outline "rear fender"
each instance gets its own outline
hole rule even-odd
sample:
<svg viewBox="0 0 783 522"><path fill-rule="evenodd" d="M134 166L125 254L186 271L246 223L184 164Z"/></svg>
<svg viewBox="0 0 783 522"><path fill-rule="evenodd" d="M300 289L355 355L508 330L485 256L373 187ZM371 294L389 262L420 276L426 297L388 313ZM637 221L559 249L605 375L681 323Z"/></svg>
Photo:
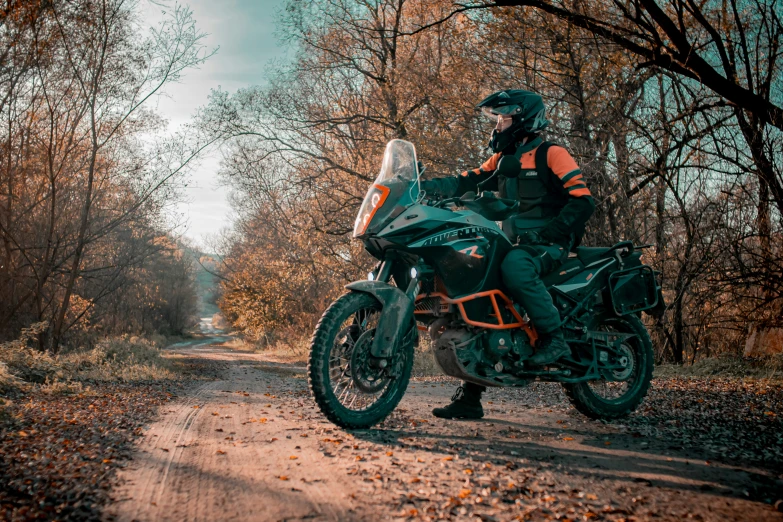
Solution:
<svg viewBox="0 0 783 522"><path fill-rule="evenodd" d="M382 281L367 281L354 282L344 287L352 291L366 293L375 297L383 305L383 311L380 317L371 349L371 353L374 357L386 359L391 357L402 341L407 332L405 326L410 324L413 318L414 303L402 290Z"/></svg>

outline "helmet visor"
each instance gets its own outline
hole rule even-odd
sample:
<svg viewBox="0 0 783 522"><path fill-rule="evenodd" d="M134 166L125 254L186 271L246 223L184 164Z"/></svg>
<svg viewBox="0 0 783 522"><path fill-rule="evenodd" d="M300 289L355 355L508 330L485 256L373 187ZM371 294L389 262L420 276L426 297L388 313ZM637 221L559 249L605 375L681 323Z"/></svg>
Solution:
<svg viewBox="0 0 783 522"><path fill-rule="evenodd" d="M497 120L497 116L498 114L493 107L482 107L481 110L482 114L489 119L495 121Z"/></svg>
<svg viewBox="0 0 783 522"><path fill-rule="evenodd" d="M522 108L518 105L502 105L504 106L490 107L481 107L482 113L494 120L499 115L513 116L522 113Z"/></svg>

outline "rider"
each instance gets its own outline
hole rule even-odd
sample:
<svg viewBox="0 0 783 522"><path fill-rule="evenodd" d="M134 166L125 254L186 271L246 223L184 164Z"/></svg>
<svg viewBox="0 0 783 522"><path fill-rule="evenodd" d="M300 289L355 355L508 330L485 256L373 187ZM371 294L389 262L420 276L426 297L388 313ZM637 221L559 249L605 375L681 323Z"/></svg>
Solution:
<svg viewBox="0 0 783 522"><path fill-rule="evenodd" d="M543 141L539 134L548 124L542 97L527 90L507 90L493 93L476 106L498 122L488 143L494 154L479 168L464 172L460 175L426 180L420 184L423 191L450 197L460 196L468 192L482 190L498 191L501 197L519 200L519 213L503 222L503 230L516 245L505 258L501 267L503 283L516 302L525 309L539 336L535 353L530 359L530 364L539 366L553 363L570 352L560 327L560 316L541 278L559 266L581 239L587 221L595 209L594 201L578 166L566 149ZM472 383L466 383L458 388L450 405L432 410L435 416L445 418L482 418L483 412L480 400L485 387ZM497 169L502 157L514 156L520 163L506 160L502 169ZM495 170L509 173L505 165L512 165L516 171L506 177Z"/></svg>

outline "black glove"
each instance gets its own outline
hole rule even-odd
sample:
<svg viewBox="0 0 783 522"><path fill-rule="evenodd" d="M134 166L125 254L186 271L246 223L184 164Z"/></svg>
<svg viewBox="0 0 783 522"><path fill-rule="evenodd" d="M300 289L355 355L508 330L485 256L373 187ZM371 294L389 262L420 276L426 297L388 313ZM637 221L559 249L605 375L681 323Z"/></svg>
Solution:
<svg viewBox="0 0 783 522"><path fill-rule="evenodd" d="M433 195L438 193L439 184L434 180L424 180L420 182L420 189L425 192L429 195Z"/></svg>
<svg viewBox="0 0 783 522"><path fill-rule="evenodd" d="M574 239L573 235L565 236L557 232L555 228L548 225L538 232L540 238L546 243L561 246L566 249L569 249L574 243Z"/></svg>
<svg viewBox="0 0 783 522"><path fill-rule="evenodd" d="M540 236L539 232L532 230L530 231L526 231L522 233L518 236L518 243L521 245L551 245L552 243L546 240Z"/></svg>

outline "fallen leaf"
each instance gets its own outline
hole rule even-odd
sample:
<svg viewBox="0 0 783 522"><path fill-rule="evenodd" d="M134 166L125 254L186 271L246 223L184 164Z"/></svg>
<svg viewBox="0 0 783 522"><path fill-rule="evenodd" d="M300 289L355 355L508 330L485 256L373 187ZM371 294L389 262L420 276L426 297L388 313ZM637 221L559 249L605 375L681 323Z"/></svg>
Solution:
<svg viewBox="0 0 783 522"><path fill-rule="evenodd" d="M386 454L386 456L390 456L389 457L393 456L393 451L387 451Z"/></svg>
<svg viewBox="0 0 783 522"><path fill-rule="evenodd" d="M218 455L225 455L226 453L225 451L221 450L217 450L216 453Z"/></svg>
<svg viewBox="0 0 783 522"><path fill-rule="evenodd" d="M290 460L294 460L298 459L298 457L293 455L289 457Z"/></svg>
<svg viewBox="0 0 783 522"><path fill-rule="evenodd" d="M472 491L473 490L467 489L462 489L459 494L458 496L460 499L464 499L471 495Z"/></svg>
<svg viewBox="0 0 783 522"><path fill-rule="evenodd" d="M278 475L279 480L286 481L290 479L287 476L283 475L279 476Z"/></svg>
<svg viewBox="0 0 783 522"><path fill-rule="evenodd" d="M563 440L566 441L572 441L575 439L572 437L564 437Z"/></svg>

